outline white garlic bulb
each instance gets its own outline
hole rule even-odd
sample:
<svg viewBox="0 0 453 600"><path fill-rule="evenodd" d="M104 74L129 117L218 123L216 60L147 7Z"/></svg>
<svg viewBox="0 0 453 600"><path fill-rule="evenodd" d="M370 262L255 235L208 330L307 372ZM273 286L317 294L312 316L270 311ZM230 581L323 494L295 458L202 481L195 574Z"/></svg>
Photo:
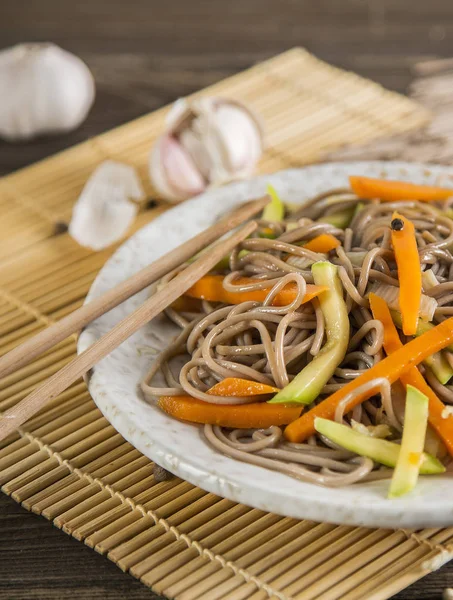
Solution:
<svg viewBox="0 0 453 600"><path fill-rule="evenodd" d="M138 202L144 199L145 194L138 176L134 168L129 165L108 160L97 167L85 185L79 198L74 206L68 232L80 245L97 251L107 247L122 238L135 218L139 207Z"/></svg>
<svg viewBox="0 0 453 600"><path fill-rule="evenodd" d="M209 187L217 186L251 175L262 153L263 145L263 129L260 121L256 114L243 104L235 100L220 98L203 98L192 101L180 100L175 103L167 118L167 131L157 140L150 157L150 177L154 186L162 197L173 202L178 202L200 193Z"/></svg>
<svg viewBox="0 0 453 600"><path fill-rule="evenodd" d="M79 126L85 119L95 98L95 87L93 78L88 68L81 59L53 44L41 43L31 43L19 45L0 51L0 136L8 141L25 140L43 134L71 131Z"/></svg>

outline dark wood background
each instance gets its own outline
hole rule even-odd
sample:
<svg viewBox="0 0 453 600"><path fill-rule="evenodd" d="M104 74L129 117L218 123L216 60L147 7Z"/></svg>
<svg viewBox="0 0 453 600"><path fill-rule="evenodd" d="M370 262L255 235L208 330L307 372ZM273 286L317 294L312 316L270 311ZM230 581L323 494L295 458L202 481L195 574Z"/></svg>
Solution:
<svg viewBox="0 0 453 600"><path fill-rule="evenodd" d="M38 0L0 0L0 48L27 41L52 41L79 55L88 63L96 78L97 94L95 105L83 127L69 135L14 146L0 142L0 174L5 174L138 116L296 45L304 46L325 60L373 79L394 90L404 92L411 81L411 65L422 59L453 56L453 0ZM93 600L148 599L157 598L149 590L105 559L56 529L44 519L28 513L6 497L0 494L0 600L60 600L83 598ZM453 567L452 563L396 596L398 600L440 600L443 589L453 585Z"/></svg>

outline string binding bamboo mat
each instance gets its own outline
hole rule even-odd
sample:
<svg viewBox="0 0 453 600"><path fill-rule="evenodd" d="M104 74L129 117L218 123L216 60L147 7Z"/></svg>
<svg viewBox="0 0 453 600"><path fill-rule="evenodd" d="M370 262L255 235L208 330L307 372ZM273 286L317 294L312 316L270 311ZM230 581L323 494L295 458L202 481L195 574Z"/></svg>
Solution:
<svg viewBox="0 0 453 600"><path fill-rule="evenodd" d="M380 600L388 597L452 558L453 529L376 530L284 518L219 498L176 478L158 484L153 477L153 465L113 429L92 402L81 380L49 404L46 408L0 446L0 486L27 509L52 520L56 526L100 552L159 593L180 600L263 600L267 599ZM0 180L0 351L4 353L38 331L81 305L91 283L113 249L95 254L79 247L61 228L90 173L107 157L135 165L146 183L149 147L164 127L165 108ZM206 89L199 94L227 95L249 102L262 114L267 126L267 150L260 164L260 172L269 172L318 160L345 144L360 144L417 128L428 122L428 112L415 103L362 78L326 65L301 49L295 49ZM70 337L30 365L2 380L0 390L0 411L7 409L74 357L75 337ZM141 212L134 228L142 226L166 208L162 205ZM147 183L150 200L154 193Z"/></svg>

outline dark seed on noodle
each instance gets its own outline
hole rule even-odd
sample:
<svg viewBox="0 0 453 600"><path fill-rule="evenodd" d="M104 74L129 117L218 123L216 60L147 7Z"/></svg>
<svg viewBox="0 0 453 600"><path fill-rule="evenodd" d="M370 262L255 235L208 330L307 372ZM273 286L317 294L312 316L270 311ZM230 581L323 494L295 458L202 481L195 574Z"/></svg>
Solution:
<svg viewBox="0 0 453 600"><path fill-rule="evenodd" d="M399 218L396 218L391 221L391 226L392 230L396 231L400 231L403 229L404 225L404 224L403 220Z"/></svg>

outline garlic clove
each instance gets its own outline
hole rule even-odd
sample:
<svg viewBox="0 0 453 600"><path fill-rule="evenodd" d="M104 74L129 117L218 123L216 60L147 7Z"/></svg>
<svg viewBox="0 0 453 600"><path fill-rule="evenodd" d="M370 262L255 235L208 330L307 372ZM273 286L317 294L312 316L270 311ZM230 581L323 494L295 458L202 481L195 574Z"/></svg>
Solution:
<svg viewBox="0 0 453 600"><path fill-rule="evenodd" d="M193 112L186 98L180 98L173 103L165 119L168 131L171 131L176 134L182 129L188 125L193 117Z"/></svg>
<svg viewBox="0 0 453 600"><path fill-rule="evenodd" d="M204 97L190 101L178 100L167 115L167 123L168 131L156 143L151 154L150 163L150 175L154 185L163 197L172 201L181 201L202 191L208 187L215 186L248 176L252 173L261 155L263 147L263 131L260 120L248 107L237 101L223 98Z"/></svg>
<svg viewBox="0 0 453 600"><path fill-rule="evenodd" d="M206 167L208 173L207 178L212 186L218 186L232 180L231 170L226 159L226 153L220 136L219 135L218 128L214 112L210 111L206 111L195 118L191 124L191 131L202 140L208 160Z"/></svg>
<svg viewBox="0 0 453 600"><path fill-rule="evenodd" d="M262 144L261 133L254 120L250 119L250 114L240 107L222 102L215 112L214 117L217 125L215 129L222 147L225 164L228 171L243 175L251 173L262 152Z"/></svg>
<svg viewBox="0 0 453 600"><path fill-rule="evenodd" d="M152 181L158 192L164 197L173 201L181 201L204 191L206 185L204 180L191 157L188 153L174 137L170 135L163 135L157 142L151 157L150 165Z"/></svg>
<svg viewBox="0 0 453 600"><path fill-rule="evenodd" d="M210 179L211 163L212 159L211 159L208 148L204 142L203 137L197 129L197 119L195 119L192 124L192 128L183 129L178 137L181 145L188 152L202 176L206 179Z"/></svg>
<svg viewBox="0 0 453 600"><path fill-rule="evenodd" d="M80 245L97 251L105 248L122 238L135 218L139 205L131 200L139 201L145 198L145 194L140 181L134 168L128 165L113 161L105 161L95 170L85 185L79 198L74 206L72 217L69 227L69 233Z"/></svg>
<svg viewBox="0 0 453 600"><path fill-rule="evenodd" d="M94 80L87 66L77 57L53 44L32 43L18 45L0 52L0 88L3 92L0 113L0 136L9 141L29 139L42 134L71 131L80 125L86 117L95 97Z"/></svg>

